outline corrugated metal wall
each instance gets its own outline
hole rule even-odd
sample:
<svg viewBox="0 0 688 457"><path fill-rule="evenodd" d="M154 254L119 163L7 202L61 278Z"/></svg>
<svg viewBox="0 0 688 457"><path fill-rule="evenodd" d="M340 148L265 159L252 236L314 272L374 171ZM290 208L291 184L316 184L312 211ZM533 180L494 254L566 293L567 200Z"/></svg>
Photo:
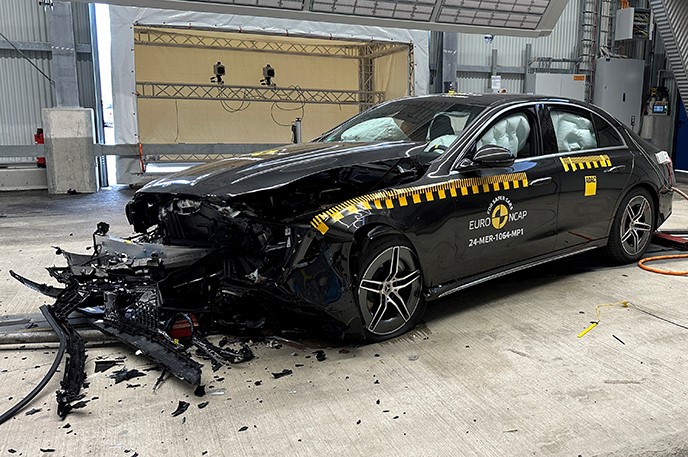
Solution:
<svg viewBox="0 0 688 457"><path fill-rule="evenodd" d="M577 57L579 27L581 16L581 0L569 0L553 32L548 37L534 38L528 38L505 36L495 36L492 43L486 43L482 34L459 34L458 41L458 65L471 65L490 66L492 49L498 49L498 65L507 66L524 66L526 43L532 43L532 57L547 57L573 59ZM464 92L482 93L491 92L490 85L490 75L485 73L460 73L458 80L458 90ZM524 77L512 75L502 75L502 87L507 89L508 93L522 93L524 89Z"/></svg>
<svg viewBox="0 0 688 457"><path fill-rule="evenodd" d="M0 50L0 145L13 145L32 144L36 128L41 126L41 109L55 106L55 97L50 82L14 50ZM49 43L47 18L50 13L35 1L19 0L1 0L0 5L0 30L10 41ZM95 108L96 102L94 86L92 60L90 54L77 54L77 69L80 100L83 107ZM74 3L72 7L75 31L75 43L80 44L90 44L90 30L87 4ZM24 52L25 55L47 75L51 76L50 59L50 52Z"/></svg>

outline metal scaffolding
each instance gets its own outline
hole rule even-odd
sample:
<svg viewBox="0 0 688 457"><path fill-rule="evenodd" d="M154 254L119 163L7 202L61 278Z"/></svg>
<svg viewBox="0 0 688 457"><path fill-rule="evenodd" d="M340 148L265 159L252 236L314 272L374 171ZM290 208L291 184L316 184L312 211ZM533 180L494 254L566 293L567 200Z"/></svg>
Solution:
<svg viewBox="0 0 688 457"><path fill-rule="evenodd" d="M264 86L239 86L212 84L185 84L150 82L136 82L136 94L139 99L172 99L195 100L211 100L257 102L268 102L313 104L360 105L365 108L384 101L384 92L374 91L307 89L296 87L283 88Z"/></svg>
<svg viewBox="0 0 688 457"><path fill-rule="evenodd" d="M303 43L271 39L267 36L261 37L254 35L250 38L210 36L197 33L183 33L151 27L134 27L134 44L139 45L146 45L178 47L216 49L236 51L265 52L296 55L303 55L323 57L333 57L354 59L373 58L401 51L408 52L409 46L405 44L378 42L362 42L358 44L323 44Z"/></svg>

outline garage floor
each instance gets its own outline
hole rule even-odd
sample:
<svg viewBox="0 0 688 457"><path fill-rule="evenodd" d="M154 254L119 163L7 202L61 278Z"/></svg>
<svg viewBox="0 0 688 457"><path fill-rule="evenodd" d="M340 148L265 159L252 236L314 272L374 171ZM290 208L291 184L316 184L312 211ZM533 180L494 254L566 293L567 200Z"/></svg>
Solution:
<svg viewBox="0 0 688 457"><path fill-rule="evenodd" d="M54 410L60 372L26 410L0 427L0 455L25 455L97 456L342 455L457 455L466 456L576 455L643 456L688 455L688 349L688 305L685 292L688 279L648 273L635 266L610 266L595 252L488 283L431 305L425 323L411 333L393 341L361 347L332 347L332 343L314 338L277 348L255 343L256 360L216 372L204 370L205 397L198 397L185 385L172 378L153 391L159 374L145 358L119 346L88 349L86 406L60 421ZM50 280L43 267L60 261L50 245L83 252L98 221L110 222L112 234L130 234L122 209L132 192L123 188L103 191L95 195L48 196L43 192L0 193L0 316L35 313L44 299L8 276L10 268L41 282ZM54 350L10 347L0 345L0 412L9 408L37 383L53 361ZM141 369L147 375L117 384L109 377L118 367L95 374L94 360L123 357L121 367ZM674 214L663 228L688 228L688 202L675 199ZM576 336L596 318L596 305L629 300L634 306L601 307L601 323L581 339ZM186 413L172 417L181 399L191 404ZM276 379L270 373L293 369L292 375ZM323 348L327 358L319 363L312 352ZM688 271L688 262L678 261L671 267Z"/></svg>

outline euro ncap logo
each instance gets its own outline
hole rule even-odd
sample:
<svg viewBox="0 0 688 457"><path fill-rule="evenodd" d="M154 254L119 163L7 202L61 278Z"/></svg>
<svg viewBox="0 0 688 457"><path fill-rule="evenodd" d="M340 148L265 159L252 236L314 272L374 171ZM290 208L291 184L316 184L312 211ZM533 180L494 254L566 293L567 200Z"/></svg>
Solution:
<svg viewBox="0 0 688 457"><path fill-rule="evenodd" d="M509 215L509 210L505 204L499 204L494 206L491 212L491 222L493 227L498 230L504 227L508 221Z"/></svg>

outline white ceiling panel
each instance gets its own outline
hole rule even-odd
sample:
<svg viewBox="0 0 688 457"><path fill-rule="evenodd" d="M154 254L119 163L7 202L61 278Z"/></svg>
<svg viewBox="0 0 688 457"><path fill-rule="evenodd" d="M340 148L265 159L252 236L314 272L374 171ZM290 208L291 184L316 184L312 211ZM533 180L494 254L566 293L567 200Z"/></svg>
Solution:
<svg viewBox="0 0 688 457"><path fill-rule="evenodd" d="M251 16L282 18L426 30L437 30L472 33L485 33L534 37L548 35L552 30L569 0L104 0L105 3L120 5L221 13Z"/></svg>

